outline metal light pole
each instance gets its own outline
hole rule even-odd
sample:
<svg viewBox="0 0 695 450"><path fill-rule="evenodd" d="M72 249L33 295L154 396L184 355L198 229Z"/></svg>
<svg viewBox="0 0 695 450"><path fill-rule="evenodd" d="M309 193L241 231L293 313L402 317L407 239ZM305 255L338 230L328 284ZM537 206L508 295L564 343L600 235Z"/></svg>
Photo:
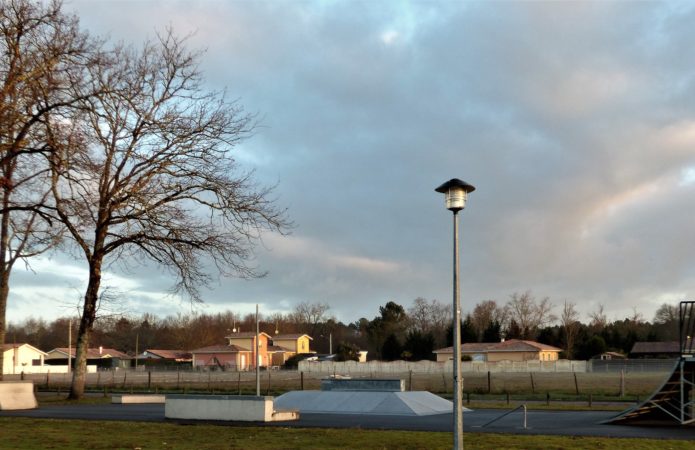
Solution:
<svg viewBox="0 0 695 450"><path fill-rule="evenodd" d="M454 436L453 449L458 450L463 450L463 429L462 406L463 402L461 370L461 315L459 281L459 261L458 211L464 209L468 193L474 191L475 187L459 179L453 178L435 189L437 192L444 193L446 208L453 212L453 321L453 367L454 389L453 420Z"/></svg>
<svg viewBox="0 0 695 450"><path fill-rule="evenodd" d="M256 396L260 396L260 366L259 362L260 358L259 351L259 319L258 304L256 304L256 313L255 317L256 325L255 339L254 344L255 349L254 356L255 354L256 376Z"/></svg>

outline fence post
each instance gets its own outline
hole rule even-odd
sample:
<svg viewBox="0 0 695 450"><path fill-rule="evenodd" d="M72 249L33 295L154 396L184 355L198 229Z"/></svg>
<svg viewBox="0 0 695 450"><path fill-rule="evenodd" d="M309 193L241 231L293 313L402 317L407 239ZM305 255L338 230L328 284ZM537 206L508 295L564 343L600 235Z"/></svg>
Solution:
<svg viewBox="0 0 695 450"><path fill-rule="evenodd" d="M491 393L491 373L488 369L487 376L487 388L488 394Z"/></svg>
<svg viewBox="0 0 695 450"><path fill-rule="evenodd" d="M623 398L625 393L625 374L624 369L621 369L620 376L620 398Z"/></svg>
<svg viewBox="0 0 695 450"><path fill-rule="evenodd" d="M241 395L241 373L239 370L238 375L238 380L237 385L238 391L238 395Z"/></svg>
<svg viewBox="0 0 695 450"><path fill-rule="evenodd" d="M531 384L532 394L535 394L535 385L533 376L533 372L530 372L529 371Z"/></svg>
<svg viewBox="0 0 695 450"><path fill-rule="evenodd" d="M304 390L304 371L300 372L300 390Z"/></svg>
<svg viewBox="0 0 695 450"><path fill-rule="evenodd" d="M409 391L412 391L412 373L413 373L411 369L409 372Z"/></svg>
<svg viewBox="0 0 695 450"><path fill-rule="evenodd" d="M590 409L592 406L592 393L589 393L589 398L588 405Z"/></svg>
<svg viewBox="0 0 695 450"><path fill-rule="evenodd" d="M271 372L270 367L267 368L268 378L268 382L266 395L270 395L271 383Z"/></svg>
<svg viewBox="0 0 695 450"><path fill-rule="evenodd" d="M176 390L178 391L180 388L180 368L177 368L177 381Z"/></svg>
<svg viewBox="0 0 695 450"><path fill-rule="evenodd" d="M577 376L576 372L575 371L573 374L574 375L574 379L576 395L578 396L579 394L579 390Z"/></svg>
<svg viewBox="0 0 695 450"><path fill-rule="evenodd" d="M548 391L546 394L546 405L549 406L550 402L550 395Z"/></svg>
<svg viewBox="0 0 695 450"><path fill-rule="evenodd" d="M148 370L148 384L147 386L148 392L151 388L151 374L152 376L151 370Z"/></svg>

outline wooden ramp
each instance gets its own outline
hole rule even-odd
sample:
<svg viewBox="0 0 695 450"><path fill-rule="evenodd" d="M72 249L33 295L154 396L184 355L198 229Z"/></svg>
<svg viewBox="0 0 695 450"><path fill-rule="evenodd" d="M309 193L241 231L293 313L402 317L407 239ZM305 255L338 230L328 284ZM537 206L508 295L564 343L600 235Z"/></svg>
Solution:
<svg viewBox="0 0 695 450"><path fill-rule="evenodd" d="M682 357L675 363L672 371L662 386L647 400L638 406L631 408L604 422L611 424L642 424L647 425L651 424L674 423L683 425L695 422L693 415L693 388L695 381L695 358L689 357Z"/></svg>
<svg viewBox="0 0 695 450"><path fill-rule="evenodd" d="M679 307L679 340L681 357L677 360L670 374L662 386L645 402L635 407L631 408L604 422L612 424L629 424L644 425L670 423L674 423L682 425L694 423L695 402L693 398L693 388L695 384L695 301L681 301Z"/></svg>

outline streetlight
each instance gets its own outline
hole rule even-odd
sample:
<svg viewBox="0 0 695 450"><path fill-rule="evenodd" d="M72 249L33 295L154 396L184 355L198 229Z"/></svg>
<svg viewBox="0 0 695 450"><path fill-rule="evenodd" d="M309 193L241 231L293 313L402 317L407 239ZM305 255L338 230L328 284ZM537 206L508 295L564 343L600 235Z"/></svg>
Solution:
<svg viewBox="0 0 695 450"><path fill-rule="evenodd" d="M455 177L438 187L434 191L445 194L445 207L453 212L453 295L453 366L454 388L453 422L454 428L454 450L463 449L462 390L461 367L461 314L458 272L459 261L458 246L458 211L464 209L468 193L474 191L475 187Z"/></svg>

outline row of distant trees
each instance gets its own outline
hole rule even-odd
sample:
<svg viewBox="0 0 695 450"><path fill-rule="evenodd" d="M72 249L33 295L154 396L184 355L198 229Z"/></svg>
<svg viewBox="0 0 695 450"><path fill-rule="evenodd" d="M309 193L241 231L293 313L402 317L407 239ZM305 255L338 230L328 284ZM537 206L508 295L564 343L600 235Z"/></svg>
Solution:
<svg viewBox="0 0 695 450"><path fill-rule="evenodd" d="M574 304L566 302L559 306L561 312L559 316L552 314L555 308L548 298L536 299L530 292L512 294L508 302L502 305L493 300L480 301L461 323L463 342L497 342L503 339L528 339L562 348L564 358L587 359L609 350L628 354L636 341L655 341L678 340L678 305L662 304L651 323L635 312L629 317L609 322L601 305L591 314L589 323L580 322ZM408 308L391 301L379 307L377 316L370 320L364 318L348 323L337 321L330 313L330 307L325 303L300 303L289 313L260 316L260 330L270 335L294 333L307 333L313 338L312 348L319 353L344 352L353 355L355 349L368 350L370 358L385 360L431 360L435 349L450 346L452 342L451 306L438 301L416 298ZM97 319L92 337L93 344L116 349L132 354L148 349L176 349L189 350L225 342L224 338L235 331L255 331L255 314L241 315L228 311L216 314L180 314L160 318L150 314L139 316L105 316ZM44 350L67 346L70 318L59 318L51 322L30 318L20 323L8 325L8 337L15 342L27 342Z"/></svg>

